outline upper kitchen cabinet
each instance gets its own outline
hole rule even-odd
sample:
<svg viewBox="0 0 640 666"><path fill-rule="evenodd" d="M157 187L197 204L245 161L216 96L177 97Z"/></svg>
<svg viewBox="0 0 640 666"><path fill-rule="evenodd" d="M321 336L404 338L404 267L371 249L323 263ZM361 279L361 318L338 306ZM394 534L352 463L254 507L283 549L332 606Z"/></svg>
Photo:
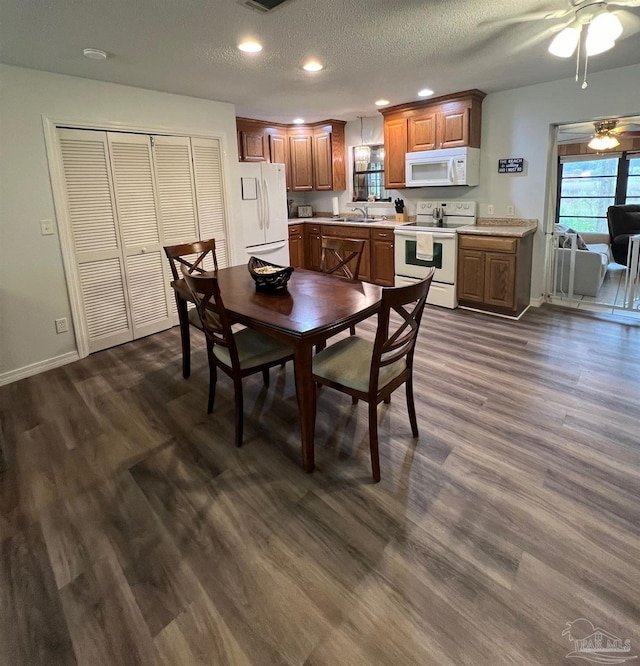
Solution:
<svg viewBox="0 0 640 666"><path fill-rule="evenodd" d="M285 164L287 177L287 189L291 191L329 191L346 189L345 144L344 121L331 120L305 125L281 125L253 119L237 118L239 161L267 161Z"/></svg>
<svg viewBox="0 0 640 666"><path fill-rule="evenodd" d="M345 190L346 186L344 122L338 121L333 121L319 127L315 126L313 132L313 152L314 190L320 191Z"/></svg>
<svg viewBox="0 0 640 666"><path fill-rule="evenodd" d="M399 105L380 110L384 117L385 149L385 187L390 190L405 187L405 153L410 152L469 146L479 148L481 136L481 107L485 94L477 89L431 99Z"/></svg>
<svg viewBox="0 0 640 666"><path fill-rule="evenodd" d="M290 189L293 191L312 191L314 188L313 165L313 132L305 128L289 131L290 178Z"/></svg>
<svg viewBox="0 0 640 666"><path fill-rule="evenodd" d="M239 160L247 162L264 161L269 161L269 147L266 127L261 123L257 123L249 119L237 118L238 150Z"/></svg>
<svg viewBox="0 0 640 666"><path fill-rule="evenodd" d="M405 187L405 154L407 150L407 120L404 118L385 119L384 126L385 168L385 189L396 189Z"/></svg>

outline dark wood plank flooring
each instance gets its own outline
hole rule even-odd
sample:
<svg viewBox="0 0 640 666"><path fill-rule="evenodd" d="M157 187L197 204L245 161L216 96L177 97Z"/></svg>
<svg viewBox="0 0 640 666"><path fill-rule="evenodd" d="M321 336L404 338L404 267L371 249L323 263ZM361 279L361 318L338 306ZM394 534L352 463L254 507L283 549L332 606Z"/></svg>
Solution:
<svg viewBox="0 0 640 666"><path fill-rule="evenodd" d="M371 484L366 406L328 389L320 390L316 436L317 471L307 476L300 467L299 431L292 366L273 370L269 390L256 375L245 380L245 444L234 448L232 383L220 377L214 414L206 416L207 372L203 341L194 333L193 376L182 380L178 329L90 356L82 361L0 388L0 415L8 468L0 477L0 665L69 664L241 664L538 665L563 664L573 645L561 635L566 623L582 617L632 643L632 655L640 652L640 327L547 307L528 312L520 322L428 307L416 355L415 385L420 437L412 440L402 390L379 409L382 483ZM365 322L358 333L373 337L374 322Z"/></svg>

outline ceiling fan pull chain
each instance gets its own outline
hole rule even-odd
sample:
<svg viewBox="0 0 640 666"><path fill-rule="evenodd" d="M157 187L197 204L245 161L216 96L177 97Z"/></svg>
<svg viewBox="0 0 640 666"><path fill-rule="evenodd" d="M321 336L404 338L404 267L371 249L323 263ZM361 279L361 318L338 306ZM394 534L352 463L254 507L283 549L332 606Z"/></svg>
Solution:
<svg viewBox="0 0 640 666"><path fill-rule="evenodd" d="M581 54L581 43L582 29L578 37L577 54L576 60L576 64L575 81L578 82L579 78L580 52Z"/></svg>
<svg viewBox="0 0 640 666"><path fill-rule="evenodd" d="M587 82L588 58L588 53L585 53L584 77L581 87L583 90L587 88L588 85Z"/></svg>

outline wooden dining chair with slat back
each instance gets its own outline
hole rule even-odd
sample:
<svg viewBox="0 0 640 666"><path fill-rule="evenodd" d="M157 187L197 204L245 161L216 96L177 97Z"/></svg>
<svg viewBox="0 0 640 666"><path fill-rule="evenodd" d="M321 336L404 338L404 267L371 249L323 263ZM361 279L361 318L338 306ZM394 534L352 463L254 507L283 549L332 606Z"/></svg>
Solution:
<svg viewBox="0 0 640 666"><path fill-rule="evenodd" d="M293 347L247 327L233 334L229 317L224 305L217 279L212 274L202 275L190 274L187 266L181 266L183 276L194 302L206 338L210 377L207 412L211 413L213 409L217 379L217 367L233 379L235 402L235 446L241 446L243 437L243 398L242 379L247 376L262 371L265 386L269 386L269 368L293 359Z"/></svg>
<svg viewBox="0 0 640 666"><path fill-rule="evenodd" d="M215 239L203 241L198 241L170 246L164 246L164 250L169 262L173 280L178 281L182 277L178 270L178 266L185 266L190 273L200 274L212 270L217 271L218 267L215 249ZM190 375L190 325L202 330L202 325L195 309L189 309L185 300L174 290L179 320L181 337L183 368L183 377L187 379ZM190 258L197 254L194 260Z"/></svg>
<svg viewBox="0 0 640 666"><path fill-rule="evenodd" d="M424 280L408 286L383 289L376 336L373 342L355 335L345 338L316 354L313 359L313 378L315 385L323 385L334 388L351 396L355 404L360 398L369 404L369 435L373 477L376 482L380 480L377 422L377 405L382 401L389 402L391 393L402 385L406 384L406 396L409 419L413 436L418 437L418 431L413 392L413 380L412 375L415 346L426 300L435 269L432 269ZM391 317L393 311L397 316Z"/></svg>
<svg viewBox="0 0 640 666"><path fill-rule="evenodd" d="M328 238L322 237L320 271L324 273L334 275L341 278L351 280L357 280L359 273L365 244L364 240L333 238ZM355 335L356 331L354 326L350 326L350 334ZM324 348L324 343L317 347L318 350Z"/></svg>

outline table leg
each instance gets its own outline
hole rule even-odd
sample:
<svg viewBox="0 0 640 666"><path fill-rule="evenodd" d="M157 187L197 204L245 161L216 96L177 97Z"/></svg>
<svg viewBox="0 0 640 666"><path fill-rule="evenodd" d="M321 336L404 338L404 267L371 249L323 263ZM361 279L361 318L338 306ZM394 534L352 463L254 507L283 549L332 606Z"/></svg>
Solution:
<svg viewBox="0 0 640 666"><path fill-rule="evenodd" d="M316 400L314 386L312 379L312 345L304 343L298 343L295 348L294 365L297 399L299 408L301 428L302 462L305 472L311 472L314 468L314 437L316 410Z"/></svg>
<svg viewBox="0 0 640 666"><path fill-rule="evenodd" d="M183 370L183 378L189 378L190 374L190 333L188 316L187 301L176 295L176 303L178 312L181 338Z"/></svg>

